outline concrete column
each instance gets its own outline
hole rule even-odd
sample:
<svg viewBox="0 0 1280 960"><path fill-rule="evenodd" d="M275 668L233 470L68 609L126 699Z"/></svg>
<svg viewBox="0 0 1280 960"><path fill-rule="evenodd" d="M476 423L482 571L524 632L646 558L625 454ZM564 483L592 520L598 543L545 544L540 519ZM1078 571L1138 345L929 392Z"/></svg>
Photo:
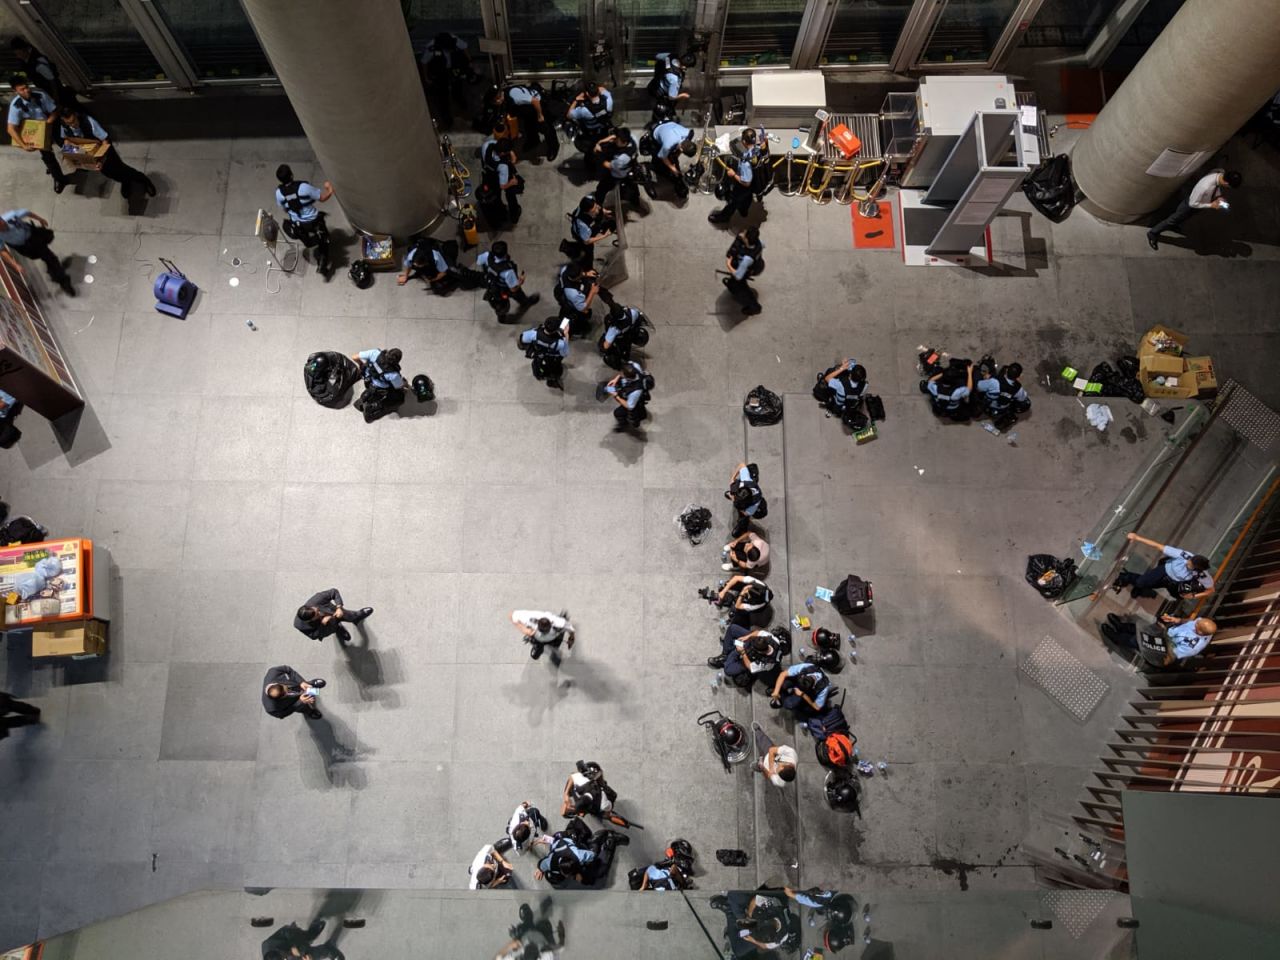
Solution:
<svg viewBox="0 0 1280 960"><path fill-rule="evenodd" d="M1087 197L1085 209L1105 220L1132 222L1157 209L1191 174L1170 178L1149 176L1145 170L1168 148L1186 153L1215 152L1280 88L1280 0L1187 0L1077 144L1072 154L1074 179Z"/></svg>
<svg viewBox="0 0 1280 960"><path fill-rule="evenodd" d="M308 0L304 4L275 0L242 0L243 6L347 217L358 230L402 237L430 227L439 219L448 198L438 142L425 100L400 5L396 0Z"/></svg>

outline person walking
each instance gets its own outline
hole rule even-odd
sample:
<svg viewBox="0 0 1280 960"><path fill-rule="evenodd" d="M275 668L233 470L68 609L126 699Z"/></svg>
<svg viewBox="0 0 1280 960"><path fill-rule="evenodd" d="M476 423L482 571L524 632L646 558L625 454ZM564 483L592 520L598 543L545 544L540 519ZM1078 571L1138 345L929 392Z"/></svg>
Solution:
<svg viewBox="0 0 1280 960"><path fill-rule="evenodd" d="M567 610L557 615L549 612L530 610L514 610L509 617L522 634L525 642L531 645L530 658L536 660L542 656L546 648L551 648L549 659L555 667L559 667L563 659L560 650L563 645L565 657L572 649L576 640L574 627L567 617Z"/></svg>
<svg viewBox="0 0 1280 960"><path fill-rule="evenodd" d="M317 208L317 204L329 200L334 194L332 183L326 180L319 189L307 181L295 179L290 166L282 163L277 169L276 174L279 185L275 193L276 203L287 213L287 221L282 226L286 235L301 242L307 248L316 247L316 268L326 281L331 278L335 270L330 255L330 238L325 220L326 214Z"/></svg>
<svg viewBox="0 0 1280 960"><path fill-rule="evenodd" d="M638 362L628 361L620 372L607 382L602 389L605 395L612 397L616 405L613 410L615 421L614 432L622 432L630 428L639 427L648 416L647 406L656 381Z"/></svg>
<svg viewBox="0 0 1280 960"><path fill-rule="evenodd" d="M41 713L40 709L25 702L17 699L8 693L0 691L0 739L7 738L10 730L17 727L39 724Z"/></svg>
<svg viewBox="0 0 1280 960"><path fill-rule="evenodd" d="M316 641L321 641L329 635L336 634L340 642L345 643L351 641L351 636L344 623L359 624L373 613L373 607L365 607L353 612L346 609L341 593L336 587L312 595L297 611L294 622L295 629Z"/></svg>
<svg viewBox="0 0 1280 960"><path fill-rule="evenodd" d="M758 315L762 310L758 293L750 282L763 272L765 265L762 255L764 246L757 227L750 227L740 232L726 252L726 265L730 274L722 279L730 294L742 305L742 313L747 316Z"/></svg>
<svg viewBox="0 0 1280 960"><path fill-rule="evenodd" d="M0 216L0 252L20 273L24 270L9 253L9 249L29 259L40 260L44 265L50 279L68 295L74 297L76 293L66 269L49 247L55 236L46 219L25 208L9 210Z"/></svg>
<svg viewBox="0 0 1280 960"><path fill-rule="evenodd" d="M62 105L59 115L59 127L62 140L74 138L98 141L97 150L106 150L101 155L96 168L103 176L120 184L122 196L127 199L131 196L134 183L140 185L148 196L156 196L156 186L147 175L124 162L106 130L98 120L72 103Z"/></svg>
<svg viewBox="0 0 1280 960"><path fill-rule="evenodd" d="M269 668L264 679L262 699L264 710L270 715L282 720L296 712L301 712L312 720L320 719L323 713L315 706L318 691L326 686L326 680L318 678L307 681L290 666L282 665Z"/></svg>
<svg viewBox="0 0 1280 960"><path fill-rule="evenodd" d="M1148 243L1154 251L1159 249L1159 239L1163 233L1177 229L1199 211L1209 209L1227 211L1230 206L1223 193L1227 189L1237 189L1242 186L1243 178L1239 172L1217 168L1197 180L1188 194L1168 217L1152 226L1147 232Z"/></svg>
<svg viewBox="0 0 1280 960"><path fill-rule="evenodd" d="M16 75L9 81L15 95L9 104L7 118L7 131L12 143L27 152L39 152L45 167L54 182L55 193L61 193L70 180L64 173L53 149L57 131L58 106L51 95L22 76ZM29 143L22 138L21 129L24 121L42 121L49 129L49 146L40 146Z"/></svg>
<svg viewBox="0 0 1280 960"><path fill-rule="evenodd" d="M526 358L530 359L533 376L538 380L544 381L550 389L563 390L564 362L570 352L568 335L570 320L553 316L545 319L540 326L527 329L520 334L518 342L525 353Z"/></svg>

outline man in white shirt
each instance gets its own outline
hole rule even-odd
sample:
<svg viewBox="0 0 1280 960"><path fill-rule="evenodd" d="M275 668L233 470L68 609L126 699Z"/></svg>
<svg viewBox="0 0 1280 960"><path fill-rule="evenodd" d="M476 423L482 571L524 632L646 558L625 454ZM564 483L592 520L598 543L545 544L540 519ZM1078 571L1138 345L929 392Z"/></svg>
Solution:
<svg viewBox="0 0 1280 960"><path fill-rule="evenodd" d="M566 656L573 647L575 640L574 626L567 620L567 611L563 611L558 615L549 612L530 610L516 610L511 613L511 620L523 634L525 641L531 645L530 659L540 659L545 647L551 647L550 660L555 667L559 667L562 661L560 650L563 643Z"/></svg>
<svg viewBox="0 0 1280 960"><path fill-rule="evenodd" d="M476 855L468 871L470 876L468 888L472 890L481 889L492 889L502 886L512 884L512 865L495 848L493 844L486 844Z"/></svg>
<svg viewBox="0 0 1280 960"><path fill-rule="evenodd" d="M1226 188L1237 189L1243 184L1242 175L1236 171L1226 171L1220 168L1211 171L1197 181L1186 198L1182 200L1171 215L1148 230L1147 239L1153 250L1158 250L1160 234L1176 229L1199 210L1210 209L1226 210L1230 207L1223 194Z"/></svg>
<svg viewBox="0 0 1280 960"><path fill-rule="evenodd" d="M754 769L774 785L782 788L796 779L798 757L794 747L787 745L776 746L758 723L753 721L752 726L759 758Z"/></svg>
<svg viewBox="0 0 1280 960"><path fill-rule="evenodd" d="M517 856L521 855L535 843L541 842L549 843L551 839L545 835L549 825L539 810L527 801L523 801L515 810L510 819L506 829L506 844L500 841L499 846L508 846Z"/></svg>

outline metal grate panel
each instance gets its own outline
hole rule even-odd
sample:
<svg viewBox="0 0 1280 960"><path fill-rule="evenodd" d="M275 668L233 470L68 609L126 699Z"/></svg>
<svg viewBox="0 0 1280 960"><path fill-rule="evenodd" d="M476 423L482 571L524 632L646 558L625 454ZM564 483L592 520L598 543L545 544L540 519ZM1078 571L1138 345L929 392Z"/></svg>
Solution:
<svg viewBox="0 0 1280 960"><path fill-rule="evenodd" d="M1244 387L1232 380L1227 380L1223 386L1223 393L1230 391L1220 414L1220 419L1229 425L1248 441L1266 453L1273 455L1280 454L1280 416Z"/></svg>
<svg viewBox="0 0 1280 960"><path fill-rule="evenodd" d="M859 113L855 114L831 114L828 123L828 128L844 123L859 139L862 145L855 159L862 160L880 159L883 155L880 137L879 114ZM843 159L843 154L829 143L824 145L823 156L827 159Z"/></svg>
<svg viewBox="0 0 1280 960"><path fill-rule="evenodd" d="M1041 643L1021 665L1023 672L1063 706L1071 715L1081 722L1085 721L1109 689L1107 682L1054 640L1046 635Z"/></svg>
<svg viewBox="0 0 1280 960"><path fill-rule="evenodd" d="M1112 891L1090 890L1055 890L1041 893L1041 906L1051 911L1059 922L1065 927L1074 939L1079 939L1116 897L1121 895Z"/></svg>

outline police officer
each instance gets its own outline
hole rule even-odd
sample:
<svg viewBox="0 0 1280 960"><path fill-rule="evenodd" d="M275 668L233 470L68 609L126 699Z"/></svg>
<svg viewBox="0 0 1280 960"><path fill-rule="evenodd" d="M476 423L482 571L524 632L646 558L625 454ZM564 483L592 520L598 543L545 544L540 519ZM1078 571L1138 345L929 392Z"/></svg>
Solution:
<svg viewBox="0 0 1280 960"><path fill-rule="evenodd" d="M275 193L276 203L287 213L288 221L284 226L286 234L300 241L308 248L315 247L317 269L326 280L332 277L335 269L330 259L330 239L325 220L325 213L317 209L316 204L330 199L334 193L332 183L326 180L320 190L306 180L295 180L290 166L282 163L277 169L276 174L279 185Z"/></svg>
<svg viewBox="0 0 1280 960"><path fill-rule="evenodd" d="M656 174L670 181L673 185L677 199L684 200L688 197L689 190L679 164L679 153L692 157L696 153L695 132L679 123L674 117L658 123L653 129L652 133L655 143L656 152L651 167Z"/></svg>
<svg viewBox="0 0 1280 960"><path fill-rule="evenodd" d="M591 193L582 198L576 209L568 214L570 238L561 248L564 253L580 263L584 268L590 268L594 262L593 248L597 244L615 234L617 225L611 211L601 205Z"/></svg>
<svg viewBox="0 0 1280 960"><path fill-rule="evenodd" d="M55 283L69 296L77 295L68 275L60 260L49 248L55 235L48 225L48 221L27 209L23 208L9 211L0 216L0 252L19 272L23 268L13 260L10 250L30 259L38 259L42 261L51 280Z"/></svg>
<svg viewBox="0 0 1280 960"><path fill-rule="evenodd" d="M405 383L401 370L402 351L398 348L364 350L352 356L358 366L366 387L360 396L352 405L363 414L366 423L372 422L404 403L405 395Z"/></svg>
<svg viewBox="0 0 1280 960"><path fill-rule="evenodd" d="M667 52L659 52L655 58L655 75L647 88L657 103L672 106L689 97L688 93L681 90L686 69L683 58Z"/></svg>
<svg viewBox="0 0 1280 960"><path fill-rule="evenodd" d="M607 878L617 847L629 844L630 838L614 830L604 829L592 833L581 820L575 819L554 835L547 855L539 862L534 874L535 879L544 880L553 886L562 886L571 880L589 886Z"/></svg>
<svg viewBox="0 0 1280 960"><path fill-rule="evenodd" d="M523 331L519 337L519 343L524 350L527 358L531 360L532 373L535 378L546 382L549 388L563 390L564 360L569 354L568 320L561 321L558 317L547 317L540 326Z"/></svg>
<svg viewBox="0 0 1280 960"><path fill-rule="evenodd" d="M509 300L513 299L525 309L539 301L540 295L536 293L529 295L523 289L524 275L509 256L506 242L500 240L493 243L488 251L477 256L476 269L482 272L487 289L484 299L489 302L500 322L515 322L507 319L509 311Z"/></svg>
<svg viewBox="0 0 1280 960"><path fill-rule="evenodd" d="M488 102L490 107L515 116L524 135L523 148L526 152L535 149L540 141L540 135L546 126L540 92L532 86L520 84L514 84L503 88L494 86L489 93ZM554 131L547 131L549 135L554 136Z"/></svg>
<svg viewBox="0 0 1280 960"><path fill-rule="evenodd" d="M605 364L616 370L621 370L624 363L630 360L633 346L644 346L649 340L648 321L644 314L636 307L622 305L615 302L610 305L608 324L598 343L598 347Z"/></svg>
<svg viewBox="0 0 1280 960"><path fill-rule="evenodd" d="M595 145L610 133L612 126L613 96L603 85L592 81L584 81L581 90L570 103L566 111L566 120L574 124L577 131L573 144L583 154L584 168L589 177L594 175L596 163Z"/></svg>
<svg viewBox="0 0 1280 960"><path fill-rule="evenodd" d="M602 203L613 188L618 186L620 198L638 202L638 192L632 180L636 171L638 148L629 128L621 127L597 143L594 151L602 157L603 172L594 194L596 201Z"/></svg>
<svg viewBox="0 0 1280 960"><path fill-rule="evenodd" d="M561 317L569 321L569 332L571 336L583 336L590 328L592 306L598 294L602 293L597 272L591 269L583 269L578 263L568 263L559 268L554 293L555 298L561 309Z"/></svg>
<svg viewBox="0 0 1280 960"><path fill-rule="evenodd" d="M512 141L505 137L486 142L482 150L482 208L492 227L500 227L504 219L509 219L511 227L517 225L522 212L518 198L524 189L524 180L516 171L517 158ZM505 198L507 211L504 217L502 205Z"/></svg>
<svg viewBox="0 0 1280 960"><path fill-rule="evenodd" d="M754 130L747 129L743 133L745 152L735 159L726 160L723 183L727 189L726 204L721 210L714 212L708 216L708 221L714 224L728 223L735 212L740 215L746 215L754 198L752 184L754 175L753 158ZM752 144L746 144L747 134L751 134Z"/></svg>
<svg viewBox="0 0 1280 960"><path fill-rule="evenodd" d="M690 886L690 882L679 865L671 859L652 864L645 868L639 889L643 891L648 890L660 891L683 890Z"/></svg>
<svg viewBox="0 0 1280 960"><path fill-rule="evenodd" d="M765 246L761 240L758 227L750 227L739 233L726 253L726 262L730 275L722 280L729 292L743 305L742 311L744 315L756 315L762 311L758 295L750 281L761 274L766 266L761 253Z"/></svg>
<svg viewBox="0 0 1280 960"><path fill-rule="evenodd" d="M976 378L975 387L996 427L1003 430L1017 422L1017 416L1030 410L1032 401L1020 381L1022 366L1015 362L995 370L993 364L980 369L980 375Z"/></svg>
<svg viewBox="0 0 1280 960"><path fill-rule="evenodd" d="M427 237L421 237L411 242L402 260L402 270L397 276L397 284L403 286L411 279L420 277L427 281L432 291L438 294L447 295L459 286L460 282L456 266L449 263L438 240Z"/></svg>
<svg viewBox="0 0 1280 960"><path fill-rule="evenodd" d="M647 407L655 381L653 377L639 364L633 361L628 361L620 372L605 385L604 392L616 402L613 412L616 422L614 432L621 432L631 427L637 427L648 417Z"/></svg>
<svg viewBox="0 0 1280 960"><path fill-rule="evenodd" d="M958 367L950 367L933 375L926 381L922 381L921 387L931 396L931 408L936 416L948 418L958 422L968 421L970 417L970 399L973 388L973 362L968 362L965 366L965 377L961 379Z"/></svg>
<svg viewBox="0 0 1280 960"><path fill-rule="evenodd" d="M789 710L803 716L819 714L825 709L831 688L831 682L828 676L818 665L806 661L792 665L780 673L770 693L770 707Z"/></svg>
<svg viewBox="0 0 1280 960"><path fill-rule="evenodd" d="M1155 565L1141 574L1123 570L1113 583L1113 588L1117 590L1130 585L1132 597L1156 597L1156 589L1165 588L1173 598L1201 599L1212 594L1215 589L1214 579L1209 572L1209 561L1206 557L1175 546L1146 538L1132 531L1125 535L1129 541L1143 544L1161 552L1161 558Z"/></svg>
<svg viewBox="0 0 1280 960"><path fill-rule="evenodd" d="M156 187L147 175L125 163L111 141L108 133L97 119L86 113L73 103L64 103L59 114L60 135L63 140L68 137L97 140L100 145L106 144L106 150L102 155L97 168L102 175L121 184L121 195L127 199L131 196L133 184L140 184L148 196L156 196Z"/></svg>
<svg viewBox="0 0 1280 960"><path fill-rule="evenodd" d="M15 75L9 81L15 95L8 106L7 130L12 143L27 152L39 151L46 170L54 181L55 192L60 194L70 180L64 174L51 146L43 148L30 145L21 138L20 128L23 122L29 120L43 121L46 125L53 125L51 133L56 135L57 127L58 107L51 95L33 84L25 76ZM51 145L57 137L51 137Z"/></svg>
<svg viewBox="0 0 1280 960"><path fill-rule="evenodd" d="M472 69L466 42L447 32L440 32L426 45L420 60L420 73L432 115L443 129L449 129L453 122L453 95L463 82L473 82L478 78Z"/></svg>
<svg viewBox="0 0 1280 960"><path fill-rule="evenodd" d="M828 412L845 420L851 420L857 413L867 387L867 373L865 368L850 357L820 376L820 381L825 391L826 399L822 402ZM815 395L820 391L815 390Z"/></svg>

